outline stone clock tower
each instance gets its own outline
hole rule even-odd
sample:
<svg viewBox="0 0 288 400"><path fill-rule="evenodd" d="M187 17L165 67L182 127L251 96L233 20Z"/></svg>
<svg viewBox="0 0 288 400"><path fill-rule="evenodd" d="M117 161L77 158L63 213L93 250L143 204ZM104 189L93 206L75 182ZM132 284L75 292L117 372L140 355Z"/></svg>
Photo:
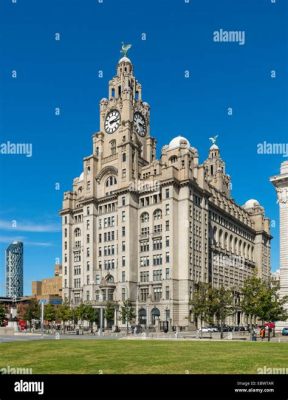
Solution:
<svg viewBox="0 0 288 400"><path fill-rule="evenodd" d="M140 83L136 79L133 73L133 66L129 58L125 56L119 60L117 67L117 74L109 83L109 98L103 98L100 102L100 131L93 136L93 154L100 158L105 159L110 156L118 155L117 164L122 167L118 174L122 183L129 182L139 178L139 169L155 160L156 144L156 140L150 137L150 108L148 103L142 101L142 88Z"/></svg>

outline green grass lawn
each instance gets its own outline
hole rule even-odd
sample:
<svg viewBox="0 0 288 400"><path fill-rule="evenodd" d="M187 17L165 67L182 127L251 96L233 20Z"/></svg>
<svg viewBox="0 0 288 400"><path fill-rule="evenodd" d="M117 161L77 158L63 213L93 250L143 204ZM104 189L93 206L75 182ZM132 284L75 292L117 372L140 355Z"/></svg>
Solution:
<svg viewBox="0 0 288 400"><path fill-rule="evenodd" d="M119 340L121 341L97 340L46 340L40 341L14 342L0 344L0 368L9 367L33 368L33 373L64 373L97 374L101 371L105 374L183 374L187 373L194 374L230 373L257 374L257 369L266 366L270 368L288 368L288 343L233 342L167 341Z"/></svg>

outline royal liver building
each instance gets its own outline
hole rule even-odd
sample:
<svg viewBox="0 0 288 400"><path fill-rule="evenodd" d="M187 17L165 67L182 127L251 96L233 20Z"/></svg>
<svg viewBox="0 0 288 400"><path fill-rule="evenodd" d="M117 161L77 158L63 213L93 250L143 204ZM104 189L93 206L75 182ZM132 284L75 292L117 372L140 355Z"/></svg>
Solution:
<svg viewBox="0 0 288 400"><path fill-rule="evenodd" d="M100 130L93 135L93 153L83 159L83 172L73 182L73 190L65 193L61 212L63 231L63 296L72 306L86 301L99 308L111 300L116 307L114 324L121 325L117 311L125 299L131 299L136 309L137 323L153 325L168 321L169 325L187 327L193 324L193 316L190 311L189 301L198 282L203 281L235 288L235 302L237 303L237 291L245 279L256 271L264 280L270 277L270 239L269 220L265 217L263 207L255 200L250 200L241 208L230 196L230 178L225 171L225 165L214 137L206 160L201 163L197 149L181 136L174 137L162 150L160 158L156 159L156 139L150 135L150 108L148 103L143 101L141 84L136 80L131 60L125 55L118 62L116 75L109 83L108 97L100 100ZM239 323L242 317L240 311L235 313L235 324Z"/></svg>

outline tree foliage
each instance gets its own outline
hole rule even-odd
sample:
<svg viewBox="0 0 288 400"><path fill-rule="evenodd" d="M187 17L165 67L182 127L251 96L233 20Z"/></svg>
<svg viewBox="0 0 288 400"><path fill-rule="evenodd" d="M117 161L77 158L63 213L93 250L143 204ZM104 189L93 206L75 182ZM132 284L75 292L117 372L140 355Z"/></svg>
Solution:
<svg viewBox="0 0 288 400"><path fill-rule="evenodd" d="M4 307L1 303L0 305L0 326L2 326L5 318L6 318L6 312Z"/></svg>

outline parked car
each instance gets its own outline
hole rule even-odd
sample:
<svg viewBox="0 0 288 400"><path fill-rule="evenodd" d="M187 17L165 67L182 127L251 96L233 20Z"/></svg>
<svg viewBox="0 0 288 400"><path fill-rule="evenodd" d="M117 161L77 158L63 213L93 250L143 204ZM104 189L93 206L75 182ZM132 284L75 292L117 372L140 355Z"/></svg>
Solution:
<svg viewBox="0 0 288 400"><path fill-rule="evenodd" d="M198 331L204 333L210 333L214 332L213 328L209 327L201 327L203 328L199 328Z"/></svg>
<svg viewBox="0 0 288 400"><path fill-rule="evenodd" d="M206 328L211 329L212 332L219 332L219 328L213 325L209 326Z"/></svg>
<svg viewBox="0 0 288 400"><path fill-rule="evenodd" d="M282 330L282 335L284 336L288 336L288 327L284 327Z"/></svg>

